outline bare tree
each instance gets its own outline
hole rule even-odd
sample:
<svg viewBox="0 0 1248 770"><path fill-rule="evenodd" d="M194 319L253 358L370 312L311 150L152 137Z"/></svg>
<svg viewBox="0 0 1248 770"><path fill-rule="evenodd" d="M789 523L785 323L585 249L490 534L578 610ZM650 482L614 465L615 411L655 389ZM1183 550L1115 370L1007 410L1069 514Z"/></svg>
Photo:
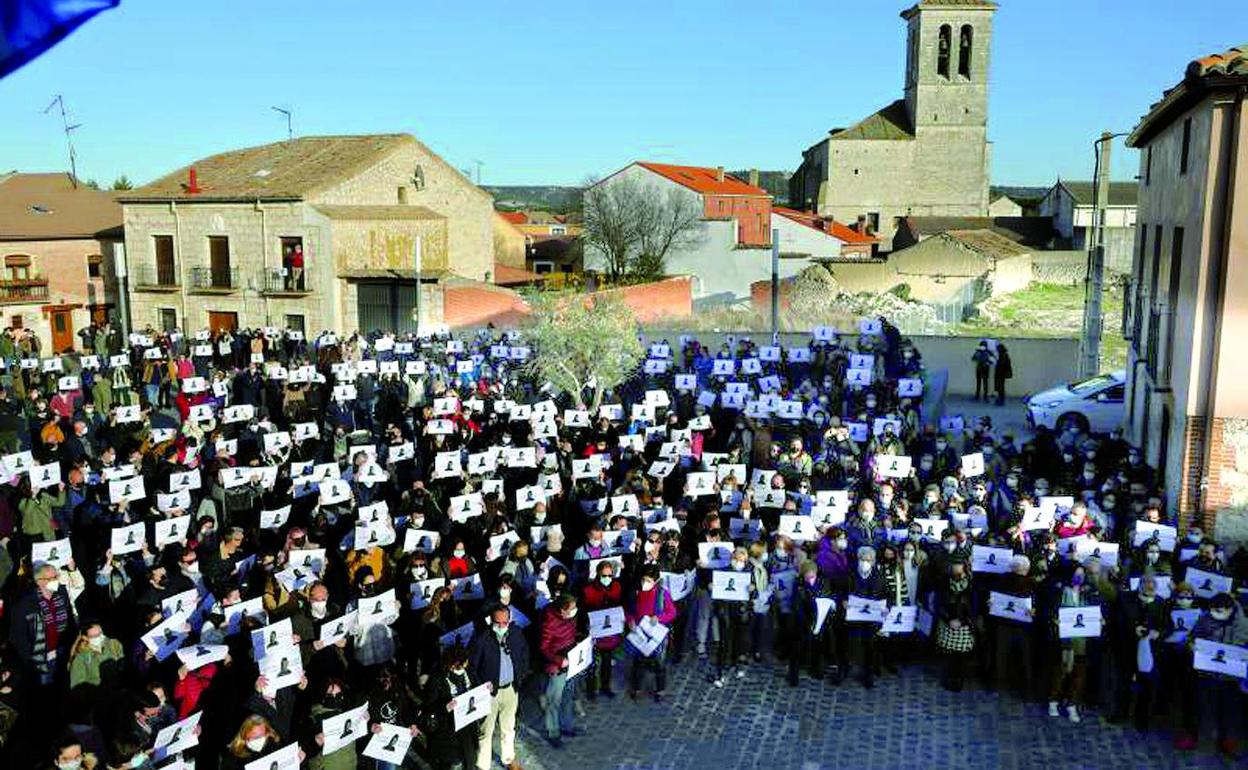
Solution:
<svg viewBox="0 0 1248 770"><path fill-rule="evenodd" d="M669 189L665 192L656 184L643 184L636 177L622 176L605 184L589 181L583 199L584 241L603 255L608 276L613 282L625 277L654 278L662 275L668 253L694 245L702 236L701 222L703 214L697 196L682 189Z"/></svg>
<svg viewBox="0 0 1248 770"><path fill-rule="evenodd" d="M644 196L639 184L632 177L624 177L602 185L596 180L588 180L582 200L583 240L602 254L606 264L606 272L610 280L617 281L629 272L631 257L635 252L640 240L638 225Z"/></svg>
<svg viewBox="0 0 1248 770"><path fill-rule="evenodd" d="M696 245L703 236L702 222L704 214L698 197L684 189L669 188L666 195L661 194L655 185L650 185L643 209L640 231L640 251L633 267L633 274L645 278L658 278L664 276L667 254L673 250L680 251Z"/></svg>

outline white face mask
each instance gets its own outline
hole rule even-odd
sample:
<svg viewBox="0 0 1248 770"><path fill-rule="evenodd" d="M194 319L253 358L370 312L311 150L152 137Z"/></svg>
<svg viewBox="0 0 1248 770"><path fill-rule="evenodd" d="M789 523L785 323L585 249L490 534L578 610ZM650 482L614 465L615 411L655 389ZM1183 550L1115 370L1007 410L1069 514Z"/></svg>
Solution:
<svg viewBox="0 0 1248 770"><path fill-rule="evenodd" d="M102 634L98 636L88 638L88 643L91 648L96 651L100 651L104 646L106 639Z"/></svg>
<svg viewBox="0 0 1248 770"><path fill-rule="evenodd" d="M59 580L54 579L52 580L48 580L45 585L46 589L49 593L55 593L59 590L60 586Z"/></svg>
<svg viewBox="0 0 1248 770"><path fill-rule="evenodd" d="M873 567L873 563L869 561L862 561L858 563L858 573L864 578L869 576Z"/></svg>
<svg viewBox="0 0 1248 770"><path fill-rule="evenodd" d="M654 588L656 584L654 580L646 579L642 581L642 590L646 592L650 591Z"/></svg>
<svg viewBox="0 0 1248 770"><path fill-rule="evenodd" d="M412 571L413 576L419 579L424 579L427 575L428 572L427 567L422 565L423 566L413 566Z"/></svg>
<svg viewBox="0 0 1248 770"><path fill-rule="evenodd" d="M257 738L249 739L245 742L246 747L253 752L259 752L263 750L267 744L267 736L262 736Z"/></svg>
<svg viewBox="0 0 1248 770"><path fill-rule="evenodd" d="M838 538L835 542L836 548L843 550L847 547L848 543L847 539L843 538Z"/></svg>
<svg viewBox="0 0 1248 770"><path fill-rule="evenodd" d="M1222 621L1228 620L1233 612L1229 609L1219 609L1215 610L1211 610L1210 613L1215 620Z"/></svg>
<svg viewBox="0 0 1248 770"><path fill-rule="evenodd" d="M324 617L327 611L327 601L317 601L314 600L310 602L312 614L315 617L319 618Z"/></svg>
<svg viewBox="0 0 1248 770"><path fill-rule="evenodd" d="M466 552L462 549L455 549L453 553L455 558L464 558Z"/></svg>
<svg viewBox="0 0 1248 770"><path fill-rule="evenodd" d="M81 757L64 762L57 762L55 766L61 770L80 770L82 763L82 758Z"/></svg>
<svg viewBox="0 0 1248 770"><path fill-rule="evenodd" d="M746 562L737 560L733 560L732 565L732 569L736 571L742 571L746 569Z"/></svg>

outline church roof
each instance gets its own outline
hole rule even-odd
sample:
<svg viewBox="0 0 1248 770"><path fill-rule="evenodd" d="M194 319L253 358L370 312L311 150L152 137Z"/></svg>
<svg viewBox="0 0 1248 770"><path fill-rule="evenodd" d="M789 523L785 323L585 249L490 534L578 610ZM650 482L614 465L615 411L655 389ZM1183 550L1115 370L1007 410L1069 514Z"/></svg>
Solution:
<svg viewBox="0 0 1248 770"><path fill-rule="evenodd" d="M907 19L921 9L930 8L959 8L993 10L998 7L997 3L990 0L920 0L914 6L902 12L901 17Z"/></svg>
<svg viewBox="0 0 1248 770"><path fill-rule="evenodd" d="M912 140L914 135L904 99L899 99L848 128L835 129L830 132L830 138L838 140Z"/></svg>

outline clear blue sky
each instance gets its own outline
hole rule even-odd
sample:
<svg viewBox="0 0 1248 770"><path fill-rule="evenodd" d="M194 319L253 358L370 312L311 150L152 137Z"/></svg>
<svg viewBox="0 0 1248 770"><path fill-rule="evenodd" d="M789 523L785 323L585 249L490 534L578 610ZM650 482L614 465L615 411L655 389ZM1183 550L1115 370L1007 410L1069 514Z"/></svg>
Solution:
<svg viewBox="0 0 1248 770"><path fill-rule="evenodd" d="M640 159L742 168L794 169L802 151L832 127L849 124L902 95L904 32L901 1L716 0L505 3L494 0L334 2L318 0L124 0L119 8L100 15L44 56L0 82L0 169L53 170L67 167L58 119L40 114L54 93L63 93L76 123L80 175L107 183L123 172L140 184L211 152L283 139L286 126L269 105L293 105L296 134L411 132L462 169L481 161L486 184L573 184ZM1128 130L1195 56L1248 39L1248 3L1199 0L1000 0L993 51L990 115L993 183L1044 185L1058 177L1090 178L1090 141L1103 129ZM1131 179L1137 170L1134 153L1118 150L1115 178Z"/></svg>

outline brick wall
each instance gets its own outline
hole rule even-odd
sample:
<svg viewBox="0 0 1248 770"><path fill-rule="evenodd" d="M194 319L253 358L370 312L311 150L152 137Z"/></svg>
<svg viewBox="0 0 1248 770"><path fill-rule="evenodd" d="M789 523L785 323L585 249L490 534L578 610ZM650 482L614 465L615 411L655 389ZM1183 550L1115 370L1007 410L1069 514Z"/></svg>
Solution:
<svg viewBox="0 0 1248 770"><path fill-rule="evenodd" d="M1182 467L1178 497L1178 506L1181 525L1188 526L1203 506L1205 513L1200 525L1207 531L1218 532L1219 538L1242 541L1248 537L1248 468L1248 420L1221 417L1210 420L1202 416L1188 416L1185 422ZM1200 464L1200 446L1203 441L1207 452L1208 476L1203 478Z"/></svg>
<svg viewBox="0 0 1248 770"><path fill-rule="evenodd" d="M692 278L688 276L678 276L655 282L597 292L590 296L619 296L633 312L639 322L645 323L665 318L680 319L692 315Z"/></svg>
<svg viewBox="0 0 1248 770"><path fill-rule="evenodd" d="M73 342L77 347L79 340L75 332L91 323L90 305L111 303L110 314L118 313L113 256L113 243L94 239L71 239L65 240L0 242L0 278L7 279L10 273L4 266L4 256L23 255L30 257L29 276L46 278L48 282L48 299L36 301L0 304L0 328L13 325L14 316L19 316L24 328L34 330L39 337L44 351L51 351L51 333L49 316L42 308L52 305L82 305L71 312ZM101 278L90 278L88 272L88 256L99 254L103 259L100 268Z"/></svg>

